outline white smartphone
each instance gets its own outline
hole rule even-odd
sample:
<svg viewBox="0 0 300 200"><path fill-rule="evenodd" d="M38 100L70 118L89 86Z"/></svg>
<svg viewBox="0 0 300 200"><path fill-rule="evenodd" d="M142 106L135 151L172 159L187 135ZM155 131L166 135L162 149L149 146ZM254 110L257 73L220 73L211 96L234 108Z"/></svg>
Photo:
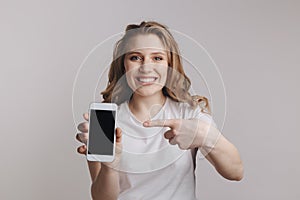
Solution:
<svg viewBox="0 0 300 200"><path fill-rule="evenodd" d="M115 156L116 130L117 104L111 103L91 103L89 111L89 135L87 143L87 160L91 161L108 162L112 162Z"/></svg>

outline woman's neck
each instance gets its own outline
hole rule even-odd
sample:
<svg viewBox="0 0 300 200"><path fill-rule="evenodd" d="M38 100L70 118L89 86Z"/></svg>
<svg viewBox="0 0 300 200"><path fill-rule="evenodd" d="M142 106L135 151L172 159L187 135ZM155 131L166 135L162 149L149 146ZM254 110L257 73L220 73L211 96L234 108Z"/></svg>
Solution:
<svg viewBox="0 0 300 200"><path fill-rule="evenodd" d="M131 111L139 121L143 122L150 119L154 116L160 111L166 100L166 98L163 94L162 92L158 93L158 94L150 96L140 96L139 94L135 93L133 95L130 101L129 102L129 107Z"/></svg>

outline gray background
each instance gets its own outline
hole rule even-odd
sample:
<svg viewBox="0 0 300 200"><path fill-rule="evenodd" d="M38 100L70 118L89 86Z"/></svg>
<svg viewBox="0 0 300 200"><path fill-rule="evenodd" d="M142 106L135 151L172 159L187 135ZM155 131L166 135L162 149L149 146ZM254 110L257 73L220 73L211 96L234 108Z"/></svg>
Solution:
<svg viewBox="0 0 300 200"><path fill-rule="evenodd" d="M299 26L300 16L300 1L295 1L188 1L121 1L1 1L0 6L1 35L0 40L1 136L0 199L88 199L90 181L84 157L76 155L76 147L80 144L74 140L76 129L73 122L71 101L72 97L72 86L78 68L91 49L97 44L112 35L121 32L128 23L136 23L142 20L156 20L188 35L203 45L211 55L218 66L226 87L227 109L225 124L222 133L239 148L245 167L245 178L240 182L230 182L220 177L206 161L202 161L199 183L201 187L200 196L204 199L294 199L300 199L299 181L300 175L299 146L299 129L300 93L296 88L300 85L299 75L300 30Z"/></svg>

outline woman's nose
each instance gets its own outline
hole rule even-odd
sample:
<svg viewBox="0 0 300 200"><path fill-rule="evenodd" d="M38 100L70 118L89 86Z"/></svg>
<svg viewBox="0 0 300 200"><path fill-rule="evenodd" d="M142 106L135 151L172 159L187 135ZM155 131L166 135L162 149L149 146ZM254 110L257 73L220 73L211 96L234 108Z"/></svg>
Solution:
<svg viewBox="0 0 300 200"><path fill-rule="evenodd" d="M145 72L149 72L151 71L153 67L153 63L152 63L151 59L147 58L144 58L143 62L142 62L140 67L139 68L140 72L147 73Z"/></svg>
<svg viewBox="0 0 300 200"><path fill-rule="evenodd" d="M148 65L152 63L152 61L150 57L146 56L145 56L143 60L142 65Z"/></svg>

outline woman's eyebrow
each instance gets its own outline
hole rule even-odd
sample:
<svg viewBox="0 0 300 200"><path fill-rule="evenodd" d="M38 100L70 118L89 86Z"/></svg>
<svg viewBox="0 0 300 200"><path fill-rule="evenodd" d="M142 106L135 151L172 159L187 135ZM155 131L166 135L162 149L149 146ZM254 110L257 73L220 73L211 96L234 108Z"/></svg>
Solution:
<svg viewBox="0 0 300 200"><path fill-rule="evenodd" d="M155 54L168 55L164 52L159 52L161 51L157 52L153 52L150 54Z"/></svg>
<svg viewBox="0 0 300 200"><path fill-rule="evenodd" d="M130 51L126 54L128 55L133 54L141 54L141 52L135 51Z"/></svg>
<svg viewBox="0 0 300 200"><path fill-rule="evenodd" d="M168 55L166 53L161 51L156 51L158 52L153 52L149 53L152 55L155 54L155 55L159 54L164 55ZM130 51L126 54L128 55L133 54L144 54L142 52L138 51Z"/></svg>

